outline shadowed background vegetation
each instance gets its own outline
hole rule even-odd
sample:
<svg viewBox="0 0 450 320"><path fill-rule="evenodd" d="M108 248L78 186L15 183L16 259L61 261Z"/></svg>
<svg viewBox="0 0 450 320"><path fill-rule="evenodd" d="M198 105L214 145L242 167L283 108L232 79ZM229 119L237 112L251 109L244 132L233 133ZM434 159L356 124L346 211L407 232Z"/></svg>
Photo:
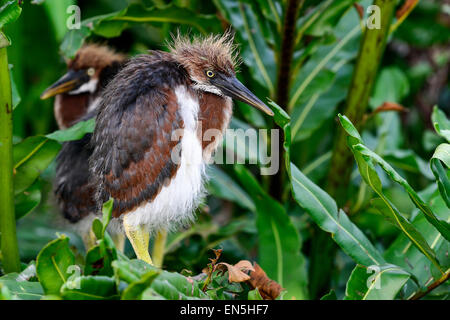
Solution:
<svg viewBox="0 0 450 320"><path fill-rule="evenodd" d="M16 272L0 278L1 297L20 298L62 297L69 299L86 298L85 293L96 293L99 298L222 298L258 299L251 285L230 284L216 272L205 290L204 277L196 276L200 289L182 293L185 277L199 275L214 255L210 249L222 248L221 261L234 264L241 260L257 261L268 276L287 290L280 297L302 299L448 299L449 292L450 189L449 175L450 103L450 1L370 0L177 0L173 1L157 0L24 0L14 22L7 24L0 13L0 27L12 42L7 51L13 82L13 129L15 182L15 210L20 257L24 269L53 253L65 267L75 264L82 266L82 290L70 290L66 279L53 284L51 268L38 267L19 288ZM117 253L103 231L96 232L99 242L98 251L86 257L80 237L64 228L51 192L55 158L62 138L44 136L58 129L53 114L53 101L38 99L41 93L66 71L65 58L71 58L84 42L103 43L132 56L156 49L167 50L166 43L177 30L193 34L221 33L232 27L242 60L239 77L258 97L273 99L274 120L237 101L231 128L280 128L280 172L274 176L260 176L261 149L253 147L238 156L258 164L211 166L210 171L209 195L199 210L197 222L191 228L169 235L163 269L176 273L143 270L142 265ZM381 8L381 29L366 29L367 10L374 3ZM81 8L81 29L67 31L68 7L74 4ZM99 275L92 270L93 255L112 255ZM178 291L170 292L161 289L164 277L173 282ZM115 278L124 281L134 290L124 291L115 286ZM16 1L0 0L3 6L18 6ZM124 254L133 259L132 248L128 243ZM123 277L130 268L135 278ZM21 288L31 294L18 294Z"/></svg>

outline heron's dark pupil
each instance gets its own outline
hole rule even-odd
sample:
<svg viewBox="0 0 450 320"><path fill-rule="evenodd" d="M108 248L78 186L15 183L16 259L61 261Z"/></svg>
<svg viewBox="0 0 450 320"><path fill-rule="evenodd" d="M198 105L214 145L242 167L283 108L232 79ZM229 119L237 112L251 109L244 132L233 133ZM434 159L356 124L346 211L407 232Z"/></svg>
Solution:
<svg viewBox="0 0 450 320"><path fill-rule="evenodd" d="M212 78L214 76L214 72L209 70L210 71L206 71L208 72L206 73L208 77Z"/></svg>

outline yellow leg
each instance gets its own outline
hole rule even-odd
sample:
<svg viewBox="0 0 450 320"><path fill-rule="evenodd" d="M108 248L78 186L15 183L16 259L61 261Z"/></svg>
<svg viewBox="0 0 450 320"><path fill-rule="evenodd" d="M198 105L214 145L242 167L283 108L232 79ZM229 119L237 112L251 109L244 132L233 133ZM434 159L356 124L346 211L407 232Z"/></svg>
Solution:
<svg viewBox="0 0 450 320"><path fill-rule="evenodd" d="M91 228L90 227L89 231L82 234L82 238L85 248L86 252L96 245L97 241L96 237Z"/></svg>
<svg viewBox="0 0 450 320"><path fill-rule="evenodd" d="M142 260L152 265L153 265L151 258L148 251L149 239L149 234L144 227L140 226L139 227L131 226L127 223L127 219L125 215L123 222L123 225L127 236L130 241L138 259Z"/></svg>
<svg viewBox="0 0 450 320"><path fill-rule="evenodd" d="M163 230L158 232L156 236L155 241L153 248L153 253L152 253L154 260L154 265L159 268L161 268L163 263L165 251L165 247L167 236L167 230Z"/></svg>
<svg viewBox="0 0 450 320"><path fill-rule="evenodd" d="M117 249L118 250L123 253L124 252L125 242L125 235L121 233L116 233L118 234L113 234L111 237Z"/></svg>

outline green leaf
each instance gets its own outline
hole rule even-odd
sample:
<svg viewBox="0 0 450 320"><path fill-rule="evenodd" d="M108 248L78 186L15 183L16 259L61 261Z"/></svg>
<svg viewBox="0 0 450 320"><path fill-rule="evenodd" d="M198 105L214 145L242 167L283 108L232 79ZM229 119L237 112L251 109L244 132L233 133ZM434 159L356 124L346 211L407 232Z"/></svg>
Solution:
<svg viewBox="0 0 450 320"><path fill-rule="evenodd" d="M118 37L124 29L135 23L172 23L188 25L194 27L202 33L207 34L213 31L217 31L220 24L216 17L212 15L204 15L196 14L185 8L180 8L174 5L170 5L159 8L158 7L146 8L139 4L132 4L128 7L119 11L107 14L96 16L82 21L82 27L78 30L70 30L66 35L61 46L61 51L68 57L73 57L77 50L82 46L84 39L88 37L93 33L100 36L109 38L114 37Z"/></svg>
<svg viewBox="0 0 450 320"><path fill-rule="evenodd" d="M16 0L12 0L4 3L0 8L0 30L4 28L4 26L8 24L17 20L21 13L22 9Z"/></svg>
<svg viewBox="0 0 450 320"><path fill-rule="evenodd" d="M210 193L217 197L231 201L232 201L240 205L241 207L249 209L251 211L255 211L256 208L253 202L247 193L233 180L224 172L215 166L209 166L207 169L208 173L208 177L210 177L207 188Z"/></svg>
<svg viewBox="0 0 450 320"><path fill-rule="evenodd" d="M54 159L58 153L61 147L59 143L48 139L42 136L33 136L35 137L30 137L13 146L13 150L14 170L15 170L14 179L15 194L17 195L27 189L32 184Z"/></svg>
<svg viewBox="0 0 450 320"><path fill-rule="evenodd" d="M450 144L443 143L437 147L430 162L431 169L436 179L438 187L442 197L446 203L448 208L450 208L450 182L448 174L449 174L450 162ZM441 164L444 163L447 169Z"/></svg>
<svg viewBox="0 0 450 320"><path fill-rule="evenodd" d="M2 300L2 295L4 299L19 300L39 300L43 297L44 293L42 286L39 282L34 282L28 281L22 278L20 274L14 273L10 273L0 278L0 300Z"/></svg>
<svg viewBox="0 0 450 320"><path fill-rule="evenodd" d="M327 3L329 3L323 11L318 17L311 25L306 31L305 34L316 36L322 36L327 33L332 32L334 27L335 27L340 19L345 13L357 0L343 0L339 1L332 1Z"/></svg>
<svg viewBox="0 0 450 320"><path fill-rule="evenodd" d="M407 236L410 240L431 262L433 262L438 269L441 269L437 260L436 259L436 255L433 249L429 245L422 235L396 208L386 197L382 196L384 198L377 198L372 200L372 205L390 222L394 225ZM377 179L373 174L369 174L369 185L372 186L372 182Z"/></svg>
<svg viewBox="0 0 450 320"><path fill-rule="evenodd" d="M142 300L155 299L181 300L200 299L206 299L209 297L199 289L199 285L197 281L179 274L160 270L140 260L132 260L128 262L120 261L114 261L113 266L115 274L115 277L129 284L137 283L141 281L146 274L150 278L150 272L153 271L161 272L156 278L152 280L150 287L145 290L141 296Z"/></svg>
<svg viewBox="0 0 450 320"><path fill-rule="evenodd" d="M420 197L404 178L399 175L391 166L378 155L365 146L359 134L349 119L344 116L339 115L341 123L348 134L358 141L354 142L349 139L349 145L356 158L361 175L369 186L385 201L387 206L392 208L391 212L395 214L399 212L390 204L389 205L387 198L383 194L381 182L375 169L374 163L379 165L388 175L392 180L402 186L409 195L412 201L425 215L428 221L436 227L443 235L448 240L450 240L450 225L445 221L438 219L429 207Z"/></svg>
<svg viewBox="0 0 450 320"><path fill-rule="evenodd" d="M236 32L241 44L241 55L245 64L249 67L251 73L254 80L260 83L263 87L268 89L270 96L273 96L275 89L276 68L274 52L265 41L262 31L258 23L256 16L251 7L247 4L239 1L229 0L213 0L217 7L223 15L232 25Z"/></svg>
<svg viewBox="0 0 450 320"><path fill-rule="evenodd" d="M432 278L438 279L442 274L418 249L402 232L384 253L385 259L390 263L400 266L407 271L414 275L421 287L424 289ZM427 242L440 258L448 255L448 243L443 237L426 219L424 215L416 214L411 221L413 225L424 237ZM424 195L432 207L433 211L442 219L446 218L450 223L450 217L448 213L448 208L437 191L430 195ZM408 296L415 291L413 286L407 286L408 292L405 293Z"/></svg>
<svg viewBox="0 0 450 320"><path fill-rule="evenodd" d="M199 289L199 284L196 280L189 278L177 273L162 271L160 275L152 282L150 288L145 291L142 296L142 300L148 299L161 298L171 300L188 300L207 299L208 296Z"/></svg>
<svg viewBox="0 0 450 320"><path fill-rule="evenodd" d="M353 271L347 283L345 300L393 300L409 278L410 278L410 274L397 266L391 265L373 266L369 268L359 265L357 265Z"/></svg>
<svg viewBox="0 0 450 320"><path fill-rule="evenodd" d="M11 294L8 288L8 287L0 282L0 301L3 300L11 300L12 298Z"/></svg>
<svg viewBox="0 0 450 320"><path fill-rule="evenodd" d="M64 234L58 238L52 241L43 248L37 257L36 268L37 276L46 294L52 294L59 295L61 287L64 285L73 271L72 269L75 265L75 257L69 247L69 240Z"/></svg>
<svg viewBox="0 0 450 320"><path fill-rule="evenodd" d="M444 221L438 220L431 210L402 177L395 172L392 167L377 155L363 145L359 134L349 120L345 117L339 115L340 121L344 128L351 137L348 141L349 146L354 155L357 162L359 171L364 180L380 198L373 201L373 205L392 223L401 230L422 253L440 270L441 270L434 251L430 247L421 234L414 227L397 209L386 196L383 192L382 183L375 169L373 162L378 163L392 179L404 187L417 207L422 210L429 221L438 228L445 228Z"/></svg>
<svg viewBox="0 0 450 320"><path fill-rule="evenodd" d="M15 83L13 74L12 69L12 65L10 65L10 77L12 93L13 109L13 110L20 104L21 100L20 94L19 94L16 83ZM1 44L0 46L1 48Z"/></svg>
<svg viewBox="0 0 450 320"><path fill-rule="evenodd" d="M117 299L118 295L116 287L116 283L114 278L102 276L80 276L68 281L62 286L61 290L61 294L64 299L71 300L106 300Z"/></svg>
<svg viewBox="0 0 450 320"><path fill-rule="evenodd" d="M95 126L95 118L93 118L88 120L79 122L67 129L63 130L58 130L50 134L45 135L48 138L60 142L64 142L68 141L79 140L83 138L87 133L93 133Z"/></svg>
<svg viewBox="0 0 450 320"><path fill-rule="evenodd" d="M321 297L320 300L338 300L336 294L334 290L332 290L334 289L330 290L330 292Z"/></svg>
<svg viewBox="0 0 450 320"><path fill-rule="evenodd" d="M40 183L37 181L31 186L23 192L16 195L15 200L15 209L16 221L22 218L34 210L38 206L41 201L41 196L42 198L40 187Z"/></svg>
<svg viewBox="0 0 450 320"><path fill-rule="evenodd" d="M386 264L383 257L356 225L351 222L346 213L338 209L335 201L324 191L307 178L292 162L291 165L291 179L293 195L298 204L307 212L318 226L323 230L332 234L333 239L342 249L346 253L358 263L366 266Z"/></svg>
<svg viewBox="0 0 450 320"><path fill-rule="evenodd" d="M240 181L246 188L250 195L253 199L256 206L256 225L258 230L259 252L259 263L264 271L267 273L268 277L278 282L287 292L285 297L299 299L307 299L307 280L305 259L301 253L301 240L297 230L283 207L276 201L266 194L255 179L244 166L236 165L235 171Z"/></svg>
<svg viewBox="0 0 450 320"><path fill-rule="evenodd" d="M258 289L253 289L248 292L248 300L263 300L263 299Z"/></svg>
<svg viewBox="0 0 450 320"><path fill-rule="evenodd" d="M436 106L435 106L433 110L432 117L432 121L434 126L437 133L447 140L447 142L450 142L450 120L446 117L445 113Z"/></svg>
<svg viewBox="0 0 450 320"><path fill-rule="evenodd" d="M67 16L68 18L67 10L70 5L74 5L76 1L74 0L46 0L43 5L53 28L54 33L57 41L61 41L64 36L65 31L67 30Z"/></svg>
<svg viewBox="0 0 450 320"><path fill-rule="evenodd" d="M91 35L91 29L83 25L78 29L73 29L68 31L65 36L60 46L60 50L65 57L72 58L74 57L76 53L82 46L86 38Z"/></svg>
<svg viewBox="0 0 450 320"><path fill-rule="evenodd" d="M160 275L160 271L156 270L152 270L150 271L149 271L145 274L138 280L130 284L123 292L121 298L123 300L140 300L142 299L142 295L145 290L150 287L150 286L155 279L156 277Z"/></svg>
<svg viewBox="0 0 450 320"><path fill-rule="evenodd" d="M285 165L289 174L290 167L289 165L290 161L290 157L291 135L291 128L290 117L286 111L273 101L269 100L269 104L274 114L273 118L275 122L279 127L283 129L284 135L283 147L285 151Z"/></svg>
<svg viewBox="0 0 450 320"><path fill-rule="evenodd" d="M388 67L383 69L378 77L374 88L374 92L370 100L370 104L373 110L374 109L380 106L385 102L389 102L400 103L403 98L407 96L410 90L409 85L409 81L406 75L400 68L396 67Z"/></svg>

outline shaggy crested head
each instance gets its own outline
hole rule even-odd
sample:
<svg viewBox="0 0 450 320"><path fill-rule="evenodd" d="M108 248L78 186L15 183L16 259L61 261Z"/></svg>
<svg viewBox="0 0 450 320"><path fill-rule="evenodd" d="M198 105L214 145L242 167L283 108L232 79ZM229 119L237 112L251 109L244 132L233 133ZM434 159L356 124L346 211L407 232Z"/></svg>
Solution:
<svg viewBox="0 0 450 320"><path fill-rule="evenodd" d="M79 49L74 58L68 61L68 68L74 70L81 70L85 69L94 68L97 72L105 68L105 67L110 66L116 62L122 62L126 59L125 55L117 53L110 48L104 45L94 44L93 43L84 45L81 49Z"/></svg>
<svg viewBox="0 0 450 320"><path fill-rule="evenodd" d="M224 74L230 76L235 75L236 69L239 62L237 48L233 43L234 38L232 32L228 31L221 35L213 35L206 37L195 37L191 40L188 36L183 36L179 33L173 37L173 43L169 44L169 49L176 59L187 71L191 79L199 85L208 85L211 79L218 73Z"/></svg>

